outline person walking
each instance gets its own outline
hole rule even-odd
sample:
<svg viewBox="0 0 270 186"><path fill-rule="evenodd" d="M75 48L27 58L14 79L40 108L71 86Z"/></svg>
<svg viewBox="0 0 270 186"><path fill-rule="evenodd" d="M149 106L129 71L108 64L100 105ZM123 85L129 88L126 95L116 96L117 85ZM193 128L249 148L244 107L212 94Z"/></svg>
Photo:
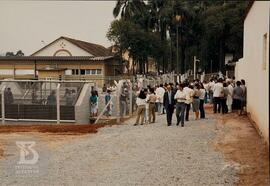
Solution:
<svg viewBox="0 0 270 186"><path fill-rule="evenodd" d="M146 101L149 105L148 118L148 122L151 123L155 123L155 108L156 98L157 100L154 90L154 88L150 88L149 90L150 94L147 96Z"/></svg>
<svg viewBox="0 0 270 186"><path fill-rule="evenodd" d="M143 90L141 90L136 100L137 108L137 112L136 121L134 125L135 126L139 124L139 120L141 121L140 123L142 126L144 121L145 111L146 97L147 91Z"/></svg>
<svg viewBox="0 0 270 186"><path fill-rule="evenodd" d="M237 112L240 117L241 113L241 102L243 98L244 94L243 89L240 87L241 83L242 82L238 81L236 82L236 86L233 90L233 102L232 109L236 111L237 111Z"/></svg>
<svg viewBox="0 0 270 186"><path fill-rule="evenodd" d="M92 91L91 94L89 101L90 103L90 113L91 117L96 117L97 115L97 106L98 98L95 91Z"/></svg>
<svg viewBox="0 0 270 186"><path fill-rule="evenodd" d="M174 98L176 101L176 112L177 124L176 123L177 127L181 121L181 126L184 127L185 108L186 106L185 102L187 98L187 96L184 90L183 91L183 86L184 85L180 84L178 85L177 86L177 91L174 97Z"/></svg>
<svg viewBox="0 0 270 186"><path fill-rule="evenodd" d="M213 96L214 108L213 106L214 113L218 113L216 112L220 113L221 107L221 97L223 97L223 85L222 83L223 81L220 77L217 82L217 84L216 82L213 88Z"/></svg>
<svg viewBox="0 0 270 186"><path fill-rule="evenodd" d="M127 89L126 82L124 82L121 88L120 97L120 117L123 118L121 117L126 116L127 112Z"/></svg>
<svg viewBox="0 0 270 186"><path fill-rule="evenodd" d="M246 103L247 95L247 91L245 83L245 80L243 79L241 79L241 83L240 87L242 88L243 92L243 98L241 104L242 102L241 107L241 115L245 110L246 112Z"/></svg>
<svg viewBox="0 0 270 186"><path fill-rule="evenodd" d="M66 105L69 106L71 106L73 103L73 97L71 91L68 89L67 88L64 96L66 101Z"/></svg>
<svg viewBox="0 0 270 186"><path fill-rule="evenodd" d="M111 90L109 89L107 89L107 94L105 96L105 107L107 105L105 114L107 117L111 116L112 112L112 107L111 94Z"/></svg>
<svg viewBox="0 0 270 186"><path fill-rule="evenodd" d="M228 83L229 84L227 88L228 88L228 92L226 104L227 104L228 112L231 113L232 111L233 96L232 98L233 94L234 85L231 79Z"/></svg>
<svg viewBox="0 0 270 186"><path fill-rule="evenodd" d="M184 89L183 89L185 93L187 96L185 104L186 104L185 111L185 120L188 121L189 121L189 113L192 101L193 101L193 87L191 84L190 86L188 82L184 85Z"/></svg>
<svg viewBox="0 0 270 186"><path fill-rule="evenodd" d="M14 100L13 94L11 90L12 89L8 87L8 89L7 87L4 91L4 103L7 104L12 104Z"/></svg>
<svg viewBox="0 0 270 186"><path fill-rule="evenodd" d="M228 108L226 102L227 104L227 99L229 92L227 85L227 84L225 81L223 84L223 96L221 98L222 112L222 114L224 114L228 113Z"/></svg>
<svg viewBox="0 0 270 186"><path fill-rule="evenodd" d="M203 119L205 118L205 112L204 108L205 98L206 92L205 88L203 84L200 84L200 90L199 88L200 94L199 98L200 102L199 107L200 114L200 118Z"/></svg>
<svg viewBox="0 0 270 186"><path fill-rule="evenodd" d="M204 103L208 103L209 93L209 83L208 83L204 80L202 84L201 82L201 88L202 86L205 91Z"/></svg>
<svg viewBox="0 0 270 186"><path fill-rule="evenodd" d="M145 109L145 113L144 120L145 118L145 123L149 123L150 122L149 119L149 102L147 102L147 98L149 97L150 93L150 88L148 84L146 91L147 89L146 98Z"/></svg>
<svg viewBox="0 0 270 186"><path fill-rule="evenodd" d="M200 98L200 93L199 88L200 90L200 86L197 82L197 85L196 83L194 87L193 100L192 105L193 111L195 114L195 120L198 120L199 118L199 111L200 101L199 96Z"/></svg>
<svg viewBox="0 0 270 186"><path fill-rule="evenodd" d="M50 94L47 98L47 105L56 105L56 100L57 102L56 98L56 94L55 96L56 93L55 90L52 90Z"/></svg>
<svg viewBox="0 0 270 186"><path fill-rule="evenodd" d="M163 101L165 99L163 99L164 97L165 89L163 88L163 84L159 84L161 85L156 89L157 100L158 108L158 113L159 115L163 114L163 105L164 105Z"/></svg>
<svg viewBox="0 0 270 186"><path fill-rule="evenodd" d="M215 103L214 102L213 98L214 100L213 95L213 90L215 83L214 79L211 78L209 83L209 87L208 91L209 95L209 103L211 104Z"/></svg>
<svg viewBox="0 0 270 186"><path fill-rule="evenodd" d="M175 102L174 97L174 93L171 89L171 86L169 85L167 85L167 90L164 94L163 101L164 107L166 111L167 123L168 126L171 126L172 122L172 114L173 116Z"/></svg>

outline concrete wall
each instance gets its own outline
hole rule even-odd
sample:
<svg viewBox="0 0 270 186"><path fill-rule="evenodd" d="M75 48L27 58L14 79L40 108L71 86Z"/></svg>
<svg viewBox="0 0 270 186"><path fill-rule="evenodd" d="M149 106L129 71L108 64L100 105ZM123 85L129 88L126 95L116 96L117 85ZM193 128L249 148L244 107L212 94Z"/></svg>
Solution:
<svg viewBox="0 0 270 186"><path fill-rule="evenodd" d="M255 1L248 14L245 20L244 25L244 47L243 58L237 63L235 71L236 76L237 80L244 79L246 80L247 90L247 111L249 112L252 119L255 122L261 133L269 144L269 77L269 14L270 2L264 1ZM267 34L266 55L264 55L264 44L263 39L265 34ZM263 67L264 56L266 59L266 68Z"/></svg>
<svg viewBox="0 0 270 186"><path fill-rule="evenodd" d="M89 99L91 91L91 85L89 84L85 84L76 103L75 106L75 119L77 124L88 124L89 122L90 111L89 104Z"/></svg>

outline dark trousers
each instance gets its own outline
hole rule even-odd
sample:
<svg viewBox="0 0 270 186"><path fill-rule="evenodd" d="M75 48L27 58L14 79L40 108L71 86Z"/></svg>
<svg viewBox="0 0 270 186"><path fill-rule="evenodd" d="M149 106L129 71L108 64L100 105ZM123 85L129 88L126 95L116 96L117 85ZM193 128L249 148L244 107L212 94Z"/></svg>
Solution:
<svg viewBox="0 0 270 186"><path fill-rule="evenodd" d="M218 113L216 112L220 113L221 107L222 107L221 102L221 98L219 97L214 97L213 101L214 103L214 108L213 106L214 113Z"/></svg>
<svg viewBox="0 0 270 186"><path fill-rule="evenodd" d="M200 103L199 107L200 113L200 118L205 118L205 114L204 105L204 100L201 100L200 98Z"/></svg>
<svg viewBox="0 0 270 186"><path fill-rule="evenodd" d="M174 105L168 105L168 107L167 105L165 109L166 109L167 124L170 125L171 125L172 121L172 117L174 110Z"/></svg>
<svg viewBox="0 0 270 186"><path fill-rule="evenodd" d="M228 113L228 108L226 103L227 99L228 98L221 98L222 114L223 112L223 114Z"/></svg>
<svg viewBox="0 0 270 186"><path fill-rule="evenodd" d="M185 120L188 121L189 119L189 118L190 104L186 104L186 109L185 110L186 114L185 112L186 116L185 114Z"/></svg>
<svg viewBox="0 0 270 186"><path fill-rule="evenodd" d="M176 112L177 124L178 126L181 121L181 125L184 126L184 119L186 104L184 103L177 103L176 106Z"/></svg>

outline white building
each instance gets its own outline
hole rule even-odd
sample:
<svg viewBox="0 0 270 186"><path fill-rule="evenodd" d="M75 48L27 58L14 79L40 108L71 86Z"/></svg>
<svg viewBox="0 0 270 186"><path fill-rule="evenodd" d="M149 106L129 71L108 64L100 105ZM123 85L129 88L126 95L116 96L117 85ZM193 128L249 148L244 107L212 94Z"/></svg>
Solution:
<svg viewBox="0 0 270 186"><path fill-rule="evenodd" d="M261 134L269 145L269 31L270 1L252 1L249 6L244 23L244 37L243 58L239 60L236 65L235 72L236 80L245 79L247 87L247 110L251 118L255 123Z"/></svg>

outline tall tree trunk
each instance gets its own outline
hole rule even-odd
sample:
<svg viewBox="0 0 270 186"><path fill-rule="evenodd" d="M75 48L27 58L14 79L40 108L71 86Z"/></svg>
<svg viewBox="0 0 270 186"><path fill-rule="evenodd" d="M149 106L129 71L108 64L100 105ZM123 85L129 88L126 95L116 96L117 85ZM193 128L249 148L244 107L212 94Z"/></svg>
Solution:
<svg viewBox="0 0 270 186"><path fill-rule="evenodd" d="M134 74L135 76L135 60L133 58L132 63L133 76Z"/></svg>
<svg viewBox="0 0 270 186"><path fill-rule="evenodd" d="M149 63L147 59L146 61L146 72L148 75L149 71Z"/></svg>
<svg viewBox="0 0 270 186"><path fill-rule="evenodd" d="M224 43L224 37L221 37L219 44L219 72L220 70L223 74L225 73L224 66L225 56L224 51L225 53L224 48L225 48Z"/></svg>

